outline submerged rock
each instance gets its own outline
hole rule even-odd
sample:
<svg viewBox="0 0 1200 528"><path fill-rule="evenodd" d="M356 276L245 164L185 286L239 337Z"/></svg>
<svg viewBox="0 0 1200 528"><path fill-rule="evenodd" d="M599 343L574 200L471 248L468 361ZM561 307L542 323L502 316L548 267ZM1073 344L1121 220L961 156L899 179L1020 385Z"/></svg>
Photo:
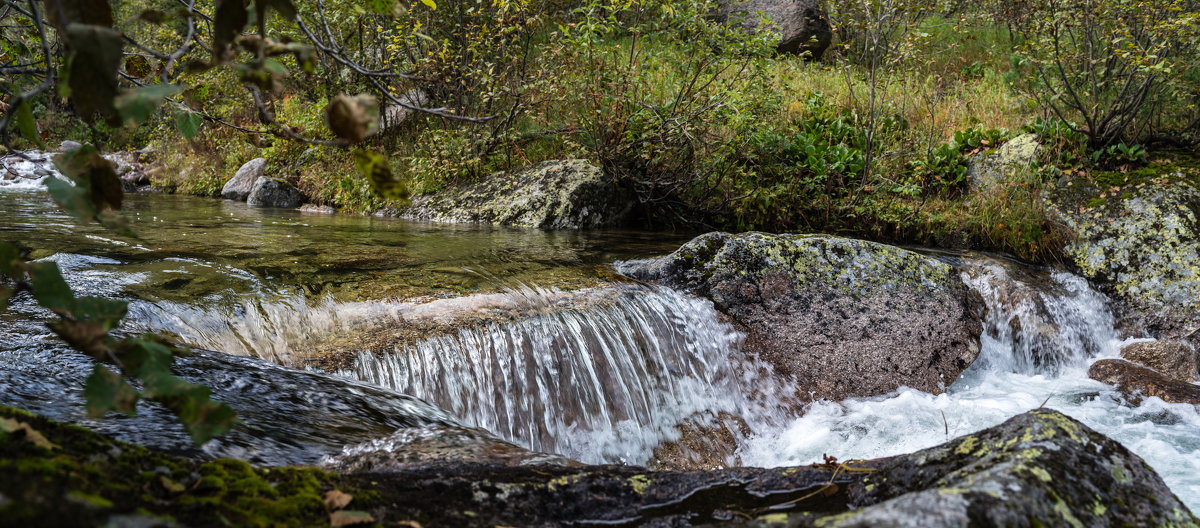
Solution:
<svg viewBox="0 0 1200 528"><path fill-rule="evenodd" d="M620 224L632 209L632 198L599 169L582 160L546 162L517 172L493 174L474 184L452 189L433 195L414 198L410 206L398 215L404 218L447 223L479 223L550 229L570 229L604 227Z"/></svg>
<svg viewBox="0 0 1200 528"><path fill-rule="evenodd" d="M1200 406L1200 386L1172 379L1155 370L1122 360L1106 359L1097 362L1090 367L1088 374L1093 379L1115 386L1124 393L1136 393L1150 397L1157 397L1169 403L1187 403Z"/></svg>
<svg viewBox="0 0 1200 528"><path fill-rule="evenodd" d="M1200 170L1190 176L1182 172L1163 176L1159 179L1140 181L1135 177L1122 174L1122 186L1101 185L1090 181L1072 181L1063 185L1054 198L1057 215L1075 233L1075 239L1067 248L1067 255L1084 276L1098 283L1123 304L1129 323L1160 339L1183 339L1200 346L1200 185L1195 181Z"/></svg>
<svg viewBox="0 0 1200 528"><path fill-rule="evenodd" d="M411 468L449 462L486 462L495 464L517 466L540 465L579 465L578 463L557 455L532 451L499 439L484 430L443 424L434 424L421 427L403 428L386 437L347 447L340 454L324 458L321 464L323 468L342 473L373 473L396 472Z"/></svg>
<svg viewBox="0 0 1200 528"><path fill-rule="evenodd" d="M260 177L254 184L247 198L248 205L254 206L284 208L295 208L304 203L305 197L300 191L285 181L267 177Z"/></svg>
<svg viewBox="0 0 1200 528"><path fill-rule="evenodd" d="M1120 354L1124 359L1143 365L1156 370L1173 380L1192 383L1198 379L1197 352L1185 342L1168 340L1163 341L1141 342L1133 343L1122 348Z"/></svg>
<svg viewBox="0 0 1200 528"><path fill-rule="evenodd" d="M817 0L721 0L716 16L718 21L735 21L743 28L750 31L764 30L773 32L779 35L778 51L786 53L807 54L814 60L819 60L832 42L833 28L825 11Z"/></svg>
<svg viewBox="0 0 1200 528"><path fill-rule="evenodd" d="M953 266L907 250L876 243L829 236L709 233L689 242L670 255L656 259L623 263L618 269L630 277L683 289L712 300L716 306L747 330L746 346L782 374L796 379L803 398L836 400L885 394L904 386L938 394L978 357L982 307L979 296L968 289Z"/></svg>
<svg viewBox="0 0 1200 528"><path fill-rule="evenodd" d="M223 198L240 201L246 201L257 180L264 174L266 163L266 158L256 158L242 165L231 179L222 188L221 195Z"/></svg>
<svg viewBox="0 0 1200 528"><path fill-rule="evenodd" d="M650 472L635 466L517 466L484 462L456 461L396 468L390 472L334 474L307 468L259 468L228 459L201 463L106 439L100 435L1 407L0 422L10 433L0 437L0 498L0 520L15 525L103 525L132 514L197 526L225 524L250 525L328 526L332 514L367 516L383 525L460 526L464 527L598 525L677 527L702 526L919 526L923 527L1144 526L1196 526L1199 521L1140 458L1116 442L1053 410L1037 410L1015 417L1000 425L927 450L887 459L771 469L743 468L714 471Z"/></svg>

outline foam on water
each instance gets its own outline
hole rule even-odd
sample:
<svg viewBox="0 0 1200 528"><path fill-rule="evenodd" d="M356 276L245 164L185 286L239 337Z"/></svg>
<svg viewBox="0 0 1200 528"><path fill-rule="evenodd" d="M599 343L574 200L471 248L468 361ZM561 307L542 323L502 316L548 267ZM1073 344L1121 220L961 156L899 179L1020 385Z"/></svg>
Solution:
<svg viewBox="0 0 1200 528"><path fill-rule="evenodd" d="M999 262L985 260L964 273L964 280L983 296L987 309L980 359L941 396L905 388L884 397L813 403L806 414L775 430L761 432L742 447L745 464L770 467L818 462L826 454L844 459L892 456L935 446L950 439L999 424L1010 417L1043 405L1060 411L1113 438L1147 460L1187 505L1200 510L1200 414L1195 406L1169 403L1150 397L1133 407L1109 386L1087 378L1087 367L1098 359L1116 356L1123 342L1118 339L1107 301L1082 279L1066 273L1051 273L1048 282L1032 284L1014 276Z"/></svg>

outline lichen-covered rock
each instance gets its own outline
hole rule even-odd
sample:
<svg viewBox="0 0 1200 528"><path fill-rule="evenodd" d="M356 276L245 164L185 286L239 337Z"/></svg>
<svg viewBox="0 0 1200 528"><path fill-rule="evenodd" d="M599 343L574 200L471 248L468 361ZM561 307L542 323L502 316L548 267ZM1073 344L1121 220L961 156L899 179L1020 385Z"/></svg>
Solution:
<svg viewBox="0 0 1200 528"><path fill-rule="evenodd" d="M240 201L246 201L254 185L263 174L266 166L266 158L256 158L242 165L231 179L222 188L221 195L223 198Z"/></svg>
<svg viewBox="0 0 1200 528"><path fill-rule="evenodd" d="M1066 247L1067 255L1084 276L1102 285L1107 292L1121 302L1133 324L1158 339L1186 339L1194 346L1200 343L1200 189L1195 180L1199 175L1178 173L1151 180L1117 186L1080 181L1066 183L1053 198L1057 215L1075 234L1075 240Z"/></svg>
<svg viewBox="0 0 1200 528"><path fill-rule="evenodd" d="M963 283L958 270L936 259L883 244L830 236L710 233L694 239L670 255L656 259L622 263L618 269L632 278L665 284L711 299L716 306L747 330L746 347L772 365L777 373L795 378L803 399L839 399L885 394L904 386L938 394L978 357L982 315L981 299Z"/></svg>
<svg viewBox="0 0 1200 528"><path fill-rule="evenodd" d="M1013 418L1000 425L926 450L897 457L878 470L868 474L849 494L855 511L817 521L814 525L831 528L920 526L927 528L1068 526L1072 527L1147 526L1197 526L1198 520L1145 462L1122 445L1053 410L1036 410Z"/></svg>
<svg viewBox="0 0 1200 528"><path fill-rule="evenodd" d="M828 17L820 2L813 0L721 0L715 18L722 22L733 20L746 30L753 31L764 30L771 31L779 35L778 51L786 53L807 54L813 60L819 60L832 42L833 30Z"/></svg>
<svg viewBox="0 0 1200 528"><path fill-rule="evenodd" d="M247 204L252 206L286 208L295 208L304 203L305 197L300 191L287 182L268 177L261 177L254 184L247 198Z"/></svg>
<svg viewBox="0 0 1200 528"><path fill-rule="evenodd" d="M993 186L1010 178L1021 171L1028 170L1039 158L1042 148L1035 134L1023 134L1007 141L996 149L980 153L971 158L968 164L967 179L972 188L978 189Z"/></svg>
<svg viewBox="0 0 1200 528"><path fill-rule="evenodd" d="M1194 384L1172 379L1155 370L1122 360L1107 359L1095 362L1089 369L1088 373L1091 378L1114 386L1124 393L1160 398L1168 403L1187 403L1200 406L1200 386Z"/></svg>
<svg viewBox="0 0 1200 528"><path fill-rule="evenodd" d="M633 207L632 197L599 169L583 160L546 162L517 172L492 174L477 183L414 199L408 208L400 212L400 216L408 219L452 223L478 223L554 229L594 228L620 224Z"/></svg>
<svg viewBox="0 0 1200 528"><path fill-rule="evenodd" d="M1122 348L1120 354L1125 359L1143 365L1156 370L1168 377L1177 381L1190 382L1196 381L1198 372L1197 353L1189 344L1180 341L1164 340L1165 341L1138 342L1130 344Z"/></svg>
<svg viewBox="0 0 1200 528"><path fill-rule="evenodd" d="M0 407L0 498L0 524L17 526L106 525L135 515L165 525L169 521L190 526L329 526L330 513L345 509L368 515L383 525L459 526L463 527L603 525L671 527L710 526L780 526L815 527L918 526L922 527L1153 526L1196 527L1200 522L1144 462L1121 445L1052 410L1033 411L986 430L920 452L887 459L771 469L743 468L714 471L650 472L636 466L524 466L460 460L400 467L388 472L333 474L314 469L285 467L257 468L236 460L192 461L111 440L91 432Z"/></svg>

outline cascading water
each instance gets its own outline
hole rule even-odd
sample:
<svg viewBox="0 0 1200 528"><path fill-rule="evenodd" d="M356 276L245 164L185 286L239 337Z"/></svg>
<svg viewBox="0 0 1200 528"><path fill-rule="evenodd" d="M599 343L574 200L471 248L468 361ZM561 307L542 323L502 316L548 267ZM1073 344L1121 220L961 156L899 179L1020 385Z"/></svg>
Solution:
<svg viewBox="0 0 1200 528"><path fill-rule="evenodd" d="M1110 387L1087 378L1087 366L1098 358L1115 356L1121 346L1105 296L1091 289L1085 280L1066 273L1032 274L996 260L965 262L963 279L983 297L987 308L980 358L941 396L905 388L883 397L812 403L804 415L775 430L760 431L742 446L742 459L747 465L776 466L813 463L826 454L843 458L874 458L916 451L997 424L1017 414L1044 405L1055 408L1120 441L1151 464L1182 499L1194 507L1200 504L1200 414L1195 406L1166 403L1150 397L1133 407Z"/></svg>
<svg viewBox="0 0 1200 528"><path fill-rule="evenodd" d="M586 462L645 463L656 445L679 436L675 426L696 413L728 412L735 415L760 417L769 410L751 399L745 374L762 367L742 359L738 351L739 333L721 321L711 303L665 289L624 288L614 296L585 309L554 310L512 322L491 323L465 328L450 334L425 339L384 354L360 352L351 373L355 377L431 401L465 422L536 450L553 452Z"/></svg>

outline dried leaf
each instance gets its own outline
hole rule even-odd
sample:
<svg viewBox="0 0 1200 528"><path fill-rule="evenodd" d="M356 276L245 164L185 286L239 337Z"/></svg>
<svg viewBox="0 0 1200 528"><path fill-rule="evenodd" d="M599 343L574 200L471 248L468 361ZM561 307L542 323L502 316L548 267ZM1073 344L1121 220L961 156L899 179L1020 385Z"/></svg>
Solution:
<svg viewBox="0 0 1200 528"><path fill-rule="evenodd" d="M375 523L375 518L367 512L348 510L335 511L330 516L330 520L331 526L336 527L348 526L360 524Z"/></svg>
<svg viewBox="0 0 1200 528"><path fill-rule="evenodd" d="M327 492L324 497L325 506L330 510L340 510L346 507L352 500L353 496L335 489Z"/></svg>
<svg viewBox="0 0 1200 528"><path fill-rule="evenodd" d="M339 137L352 142L359 142L366 138L374 129L378 116L378 104L375 98L370 95L349 96L343 93L334 98L326 108L326 118L329 128Z"/></svg>
<svg viewBox="0 0 1200 528"><path fill-rule="evenodd" d="M57 449L59 446L51 442L42 434L26 423L10 418L0 418L0 431L11 434L19 434L23 432L24 439L40 447L47 449Z"/></svg>
<svg viewBox="0 0 1200 528"><path fill-rule="evenodd" d="M160 482L166 490L172 493L181 493L187 490L185 486L165 476L160 476Z"/></svg>

